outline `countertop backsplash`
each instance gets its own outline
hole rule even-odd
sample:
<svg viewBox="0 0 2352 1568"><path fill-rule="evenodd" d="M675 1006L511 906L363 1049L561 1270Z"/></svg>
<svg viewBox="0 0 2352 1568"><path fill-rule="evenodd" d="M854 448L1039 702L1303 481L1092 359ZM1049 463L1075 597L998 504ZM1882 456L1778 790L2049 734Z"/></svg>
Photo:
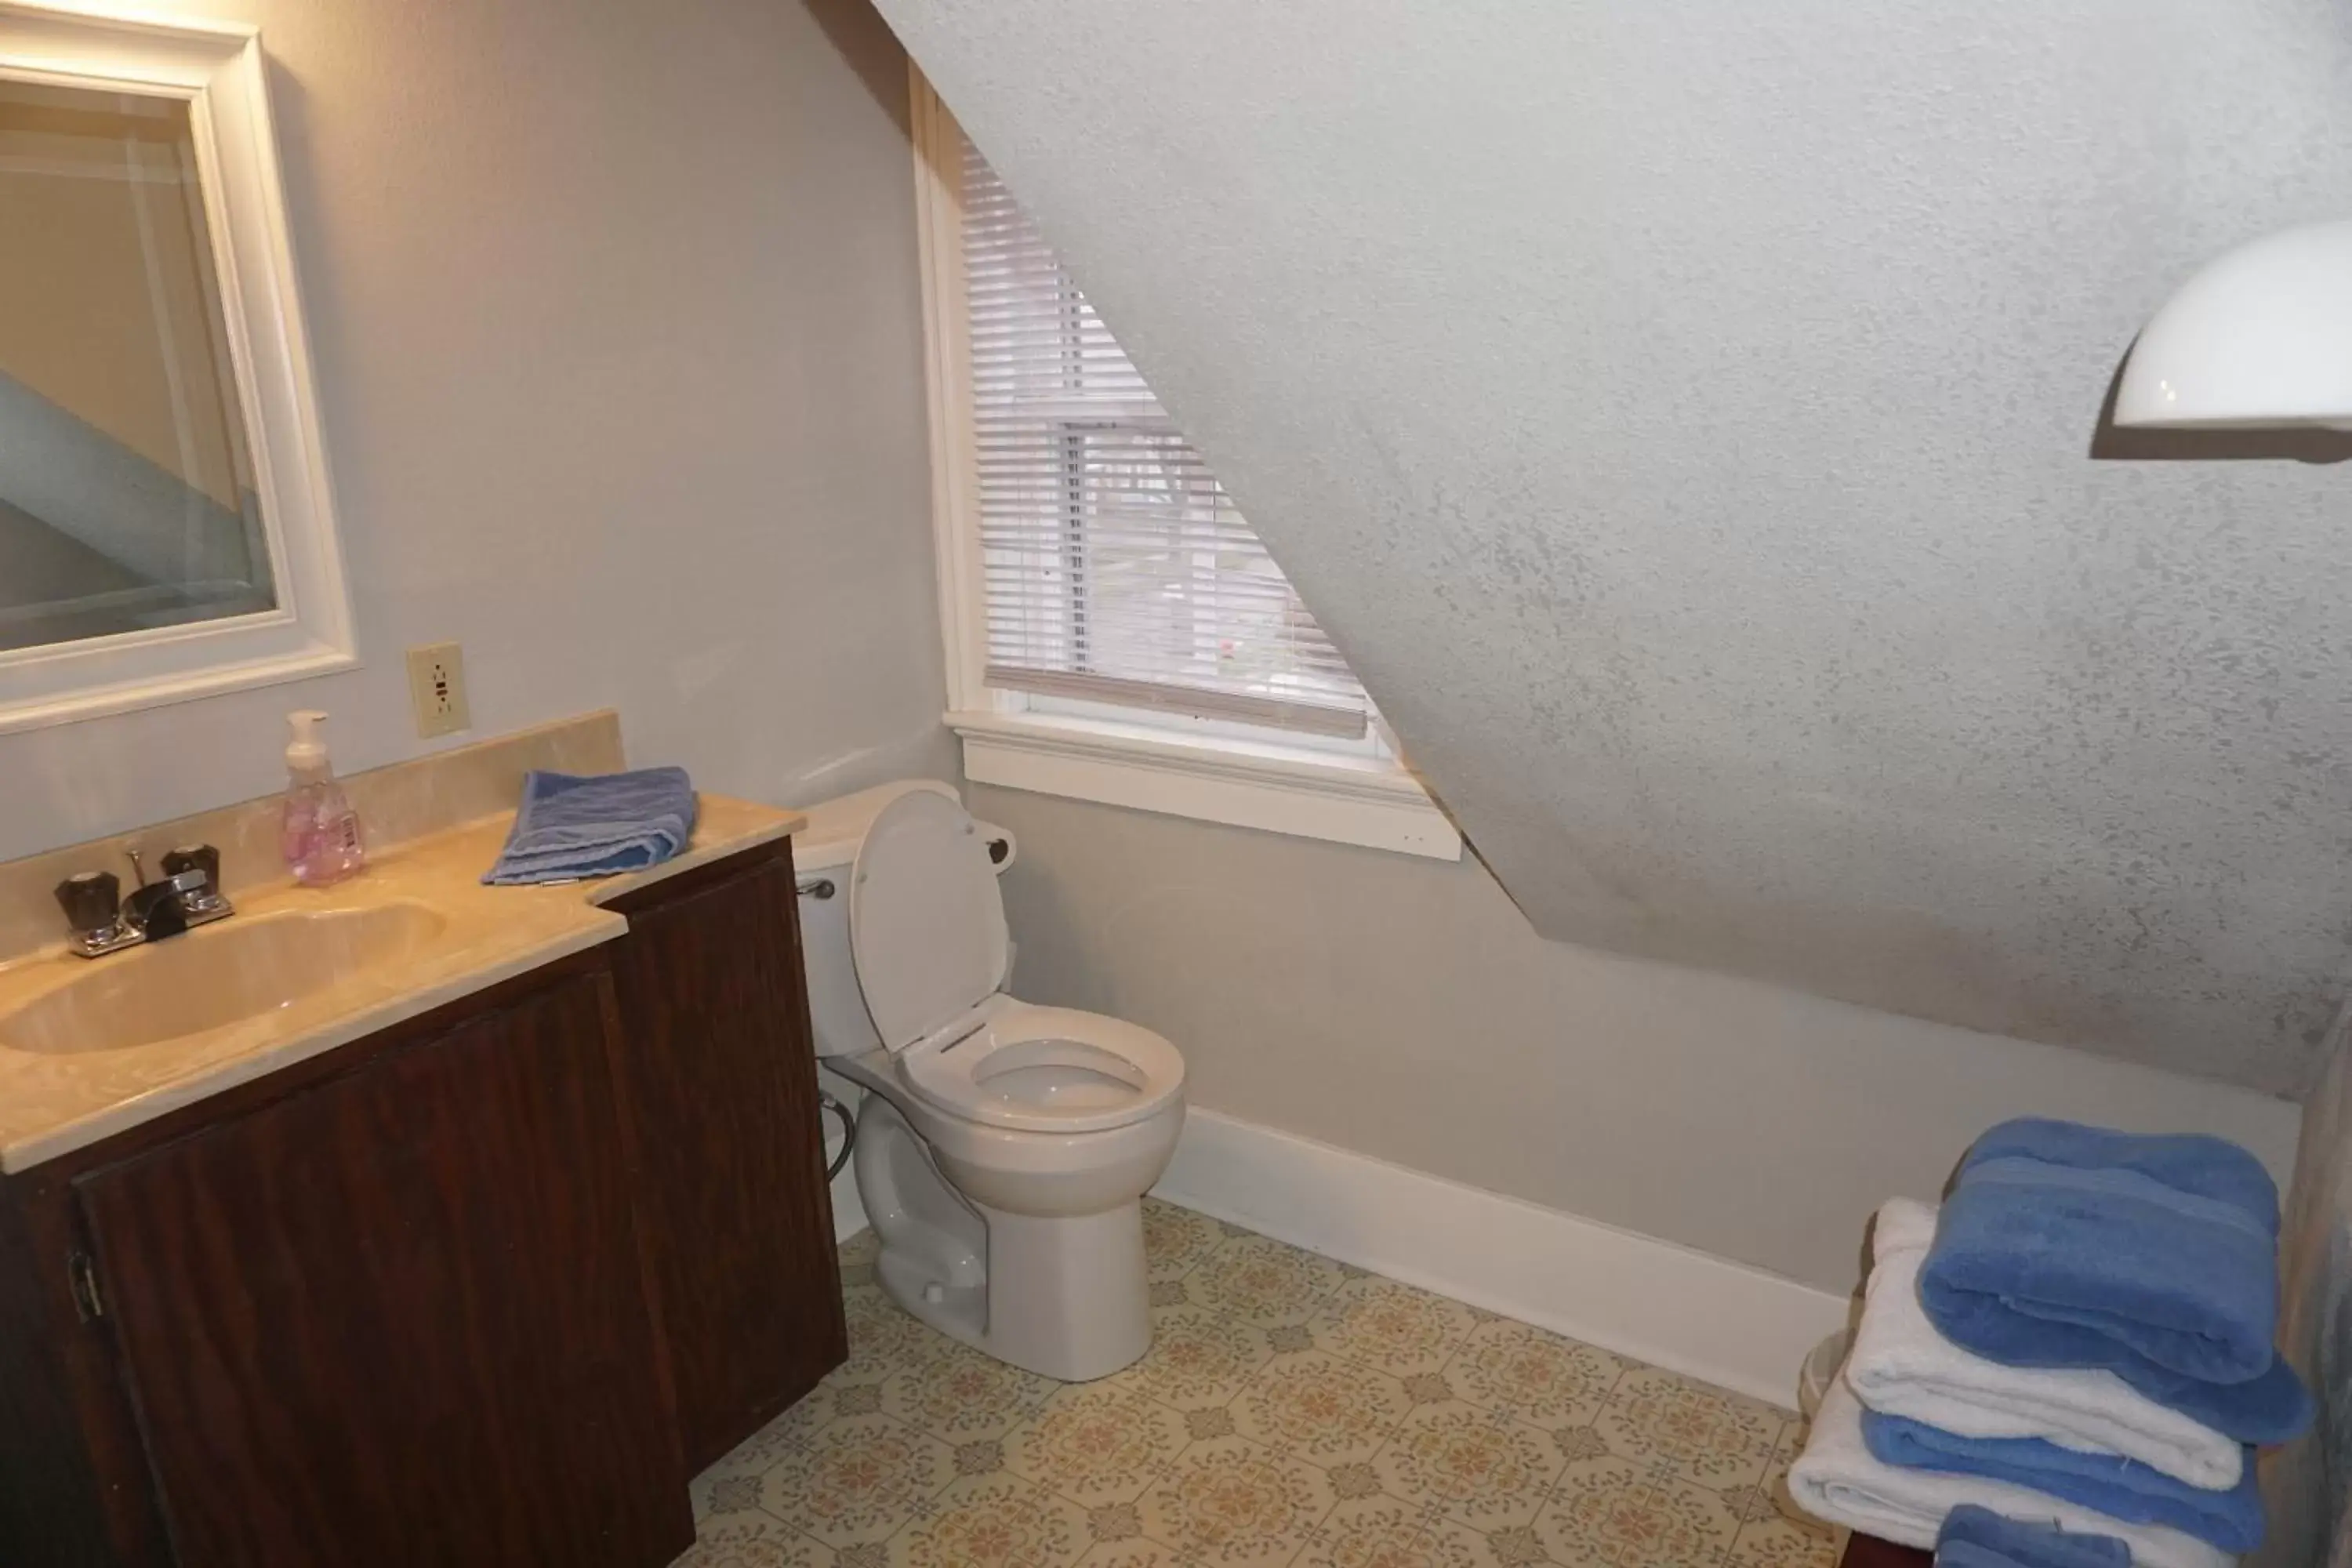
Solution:
<svg viewBox="0 0 2352 1568"><path fill-rule="evenodd" d="M618 714L603 710L345 776L341 781L359 815L371 849L381 849L516 808L524 774L534 768L593 774L625 767ZM126 893L132 884L125 847L139 848L152 877L164 851L181 844L209 843L220 849L223 890L233 899L252 889L289 880L278 846L281 794L275 794L0 864L0 963L61 942L68 932L51 890L68 876L82 870L110 870L122 879Z"/></svg>

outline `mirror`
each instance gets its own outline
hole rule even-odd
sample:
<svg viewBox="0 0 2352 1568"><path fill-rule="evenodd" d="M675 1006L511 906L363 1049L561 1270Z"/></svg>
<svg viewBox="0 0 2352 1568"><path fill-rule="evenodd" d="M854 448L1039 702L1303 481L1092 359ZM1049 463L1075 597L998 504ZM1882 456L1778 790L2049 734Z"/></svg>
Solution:
<svg viewBox="0 0 2352 1568"><path fill-rule="evenodd" d="M78 0L0 0L0 734L343 670L357 663L269 95L270 68L257 28L242 24L110 15Z"/></svg>
<svg viewBox="0 0 2352 1568"><path fill-rule="evenodd" d="M278 602L215 269L187 100L0 79L0 649L24 648L271 611Z"/></svg>

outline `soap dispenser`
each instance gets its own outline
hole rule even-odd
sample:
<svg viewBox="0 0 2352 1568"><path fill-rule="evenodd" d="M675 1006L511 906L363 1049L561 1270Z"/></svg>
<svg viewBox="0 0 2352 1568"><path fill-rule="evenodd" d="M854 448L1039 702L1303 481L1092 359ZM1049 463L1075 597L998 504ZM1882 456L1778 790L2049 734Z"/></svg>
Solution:
<svg viewBox="0 0 2352 1568"><path fill-rule="evenodd" d="M298 882L307 886L327 886L356 873L365 865L365 852L360 819L333 774L324 742L319 738L318 728L328 716L324 711L300 710L288 715L292 736L285 752L289 782L283 805L281 847L286 865Z"/></svg>

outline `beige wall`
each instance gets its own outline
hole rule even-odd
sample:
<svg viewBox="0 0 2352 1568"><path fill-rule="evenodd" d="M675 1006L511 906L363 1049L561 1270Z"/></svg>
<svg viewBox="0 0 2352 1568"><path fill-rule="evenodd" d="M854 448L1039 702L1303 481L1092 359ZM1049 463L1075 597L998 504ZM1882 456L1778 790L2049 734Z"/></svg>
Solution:
<svg viewBox="0 0 2352 1568"><path fill-rule="evenodd" d="M1003 880L1019 957L1013 989L1026 999L1102 1009L1164 1031L1185 1052L1192 1103L1843 1291L1854 1283L1864 1221L1878 1201L1895 1193L1932 1198L1971 1136L1999 1118L2034 1111L2146 1129L2210 1131L2245 1142L2283 1174L2293 1156L2297 1110L2282 1100L2072 1051L1902 1018L1753 982L1545 942L1475 859L1452 865L978 786L971 809L1019 835L1021 855Z"/></svg>
<svg viewBox="0 0 2352 1568"><path fill-rule="evenodd" d="M0 739L0 856L19 855L276 788L287 709L324 707L339 763L355 768L416 753L401 649L447 638L464 643L478 734L614 704L635 758L686 763L708 787L755 796L805 798L899 772L949 770L929 559L919 309L901 54L856 0L686 0L656 7L572 0L169 0L150 9L258 22L269 55L299 277L305 290L364 668L355 673Z"/></svg>

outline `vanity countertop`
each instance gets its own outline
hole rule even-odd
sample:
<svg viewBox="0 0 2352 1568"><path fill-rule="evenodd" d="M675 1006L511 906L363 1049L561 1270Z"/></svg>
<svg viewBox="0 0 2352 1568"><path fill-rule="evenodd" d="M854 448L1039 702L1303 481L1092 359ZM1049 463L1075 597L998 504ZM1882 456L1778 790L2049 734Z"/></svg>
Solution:
<svg viewBox="0 0 2352 1568"><path fill-rule="evenodd" d="M199 1033L126 1047L26 1050L0 1046L0 1173L13 1173L623 934L627 921L602 905L647 885L801 830L806 819L794 813L704 793L693 837L686 852L642 873L592 881L525 887L485 887L478 879L497 857L513 819L509 812L373 851L365 872L331 889L306 889L288 880L233 890L238 914L156 944L86 961L56 945L0 965L0 1019L64 986L104 972L134 987L144 966L168 961L181 967L205 949L263 951L236 933L269 919L404 904L431 912L434 928L391 961L270 1010Z"/></svg>

